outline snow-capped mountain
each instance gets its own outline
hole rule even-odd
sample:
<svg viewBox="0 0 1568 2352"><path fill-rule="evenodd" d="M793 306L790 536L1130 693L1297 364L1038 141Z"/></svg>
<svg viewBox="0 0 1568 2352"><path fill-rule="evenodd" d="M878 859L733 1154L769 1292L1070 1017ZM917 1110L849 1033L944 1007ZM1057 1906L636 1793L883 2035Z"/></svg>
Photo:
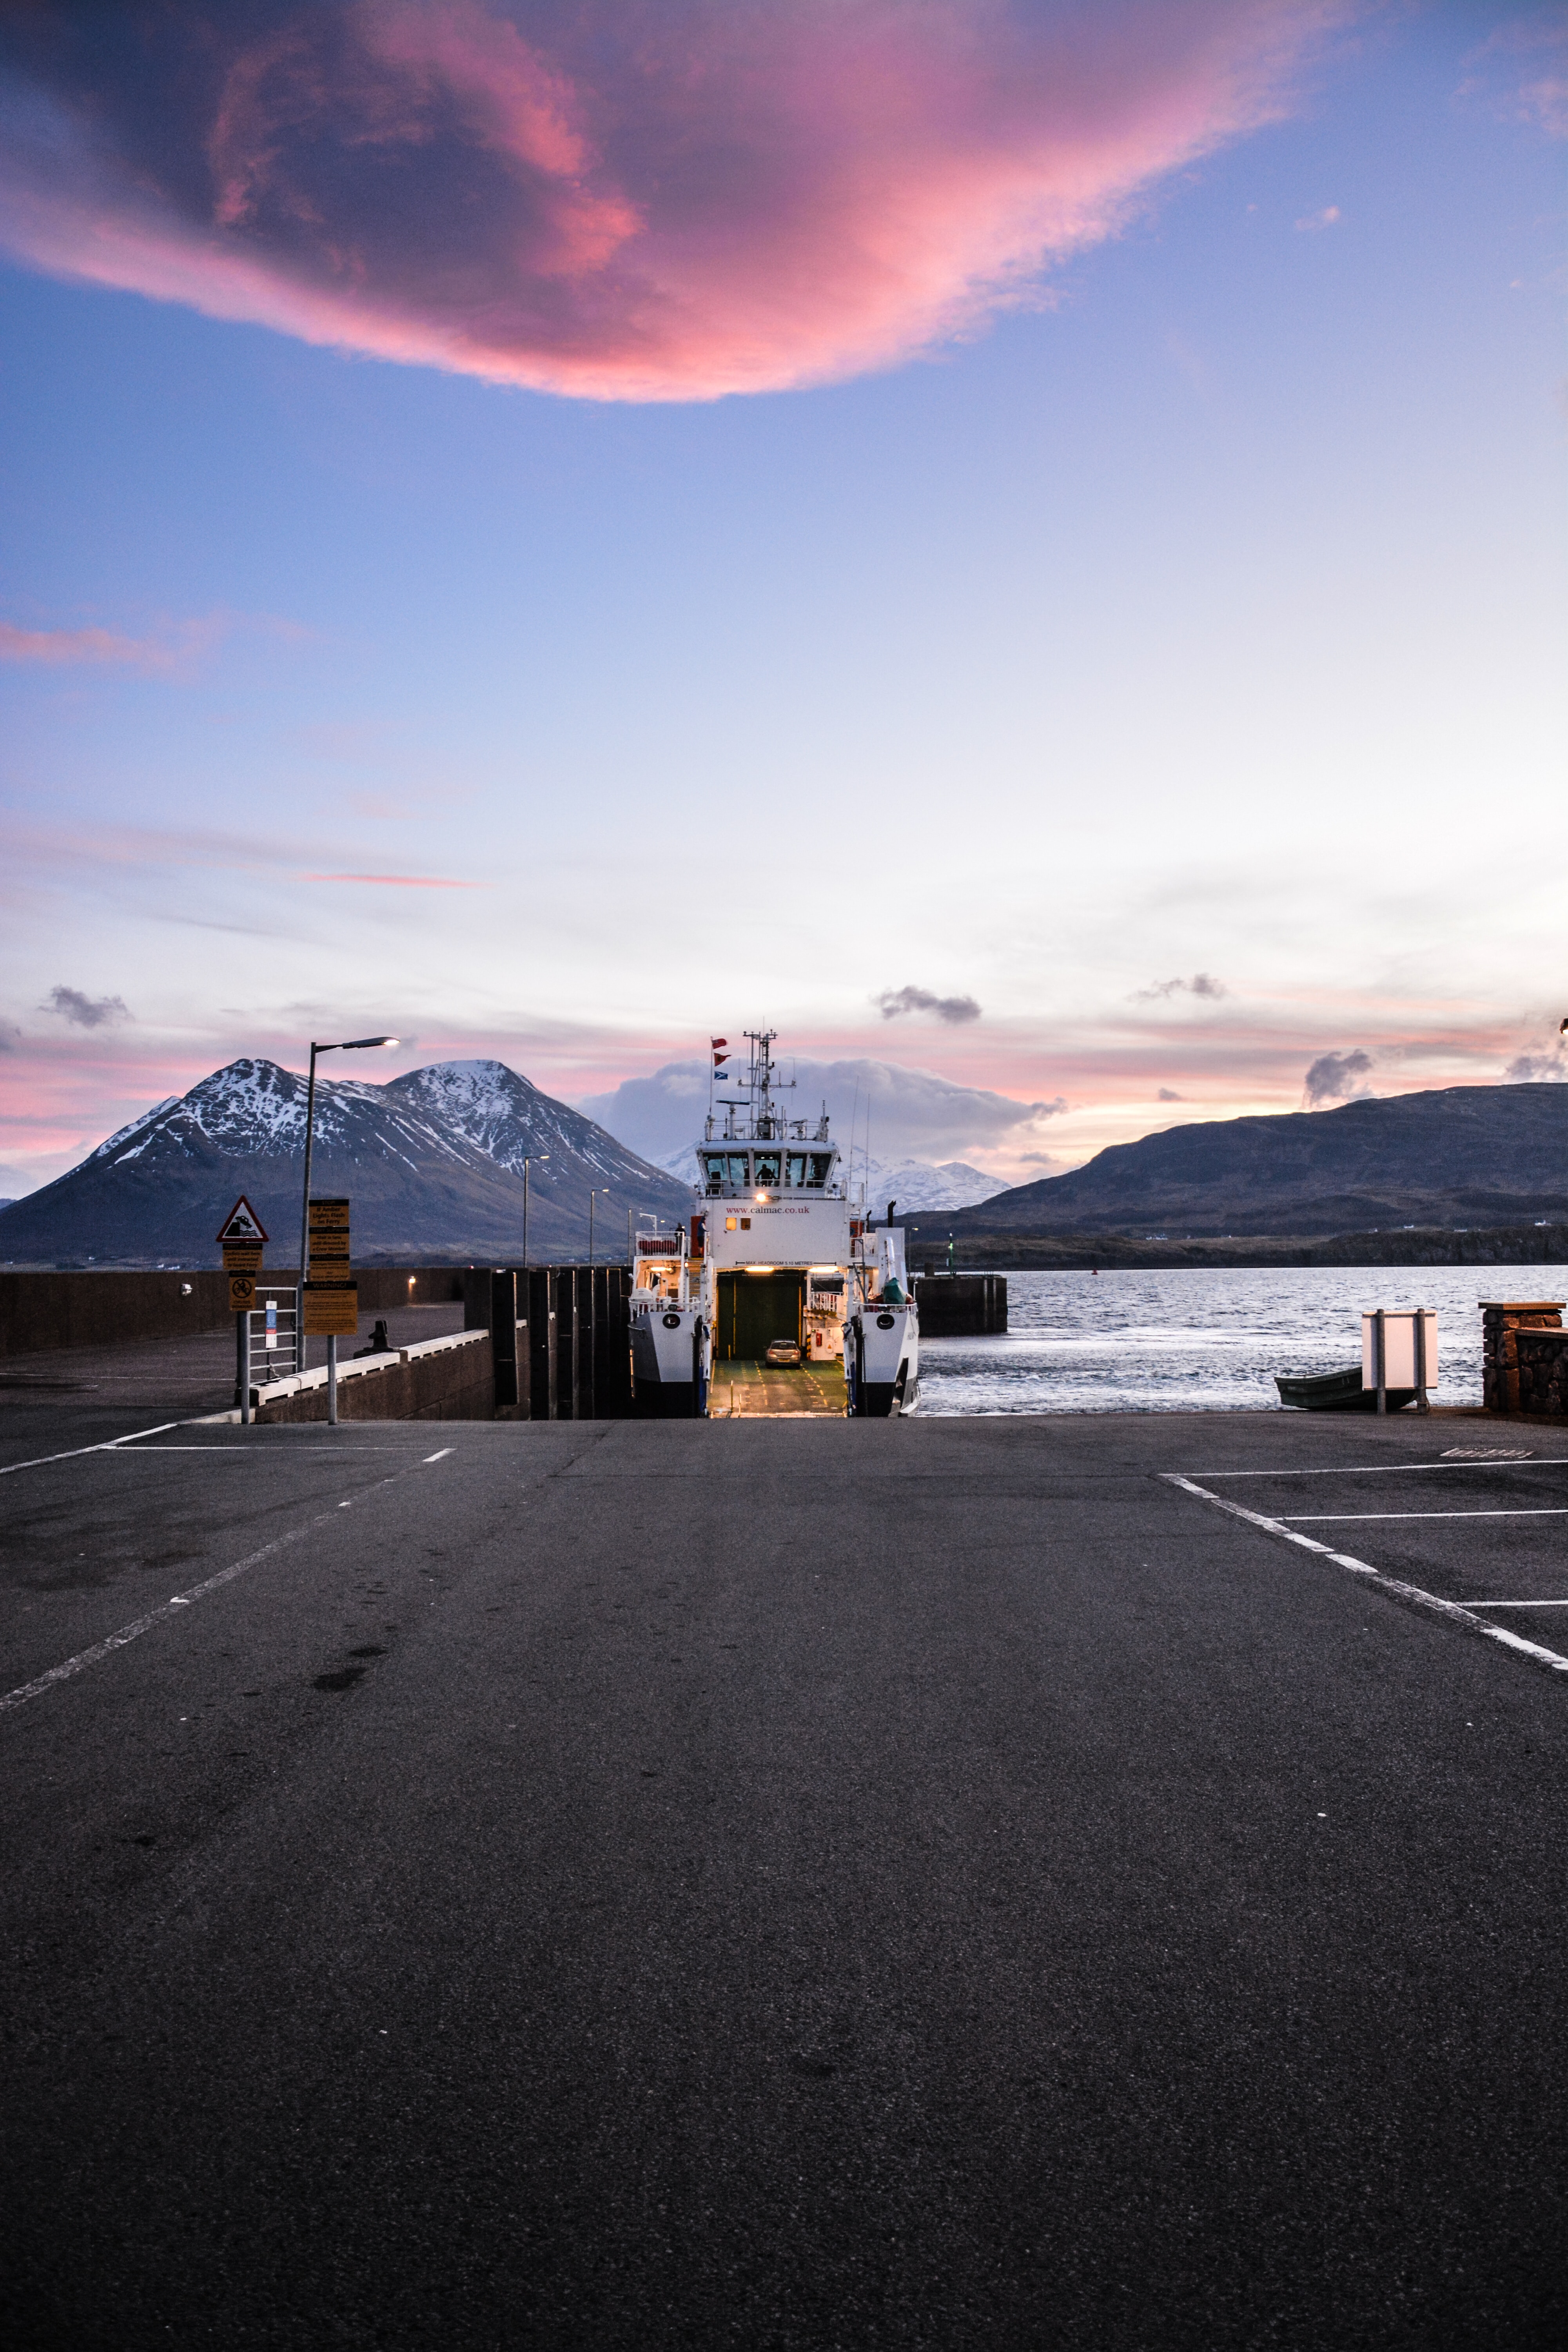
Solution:
<svg viewBox="0 0 1568 2352"><path fill-rule="evenodd" d="M522 1167L530 1160L529 1248L533 1258L572 1259L586 1254L589 1192L595 1193L595 1245L605 1254L624 1244L628 1210L679 1216L689 1204L685 1190L593 1123L497 1060L432 1065L380 1085L317 1073L312 1191L350 1196L356 1259L513 1260L521 1253ZM242 1059L126 1124L66 1176L0 1213L0 1262L216 1264L216 1226L239 1192L247 1195L269 1234L268 1262L282 1270L298 1261L307 1081L270 1061Z"/></svg>
<svg viewBox="0 0 1568 2352"><path fill-rule="evenodd" d="M872 1159L866 1197L874 1213L882 1213L889 1200L894 1201L900 1217L905 1212L950 1210L977 1204L1007 1189L1005 1183L963 1161L934 1163L913 1160L885 1163Z"/></svg>

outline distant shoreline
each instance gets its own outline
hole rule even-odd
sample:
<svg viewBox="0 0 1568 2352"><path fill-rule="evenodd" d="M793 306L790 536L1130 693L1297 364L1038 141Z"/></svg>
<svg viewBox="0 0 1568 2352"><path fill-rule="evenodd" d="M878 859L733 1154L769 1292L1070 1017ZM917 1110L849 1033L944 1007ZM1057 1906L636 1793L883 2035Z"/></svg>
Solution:
<svg viewBox="0 0 1568 2352"><path fill-rule="evenodd" d="M1358 1233L1328 1236L1243 1236L1143 1239L1114 1234L1066 1234L1029 1238L1008 1234L964 1236L955 1242L953 1271L1020 1273L1040 1271L1275 1269L1368 1266L1568 1265L1568 1223L1545 1227L1437 1228ZM945 1250L926 1249L917 1235L908 1250L911 1273L945 1272Z"/></svg>
<svg viewBox="0 0 1568 2352"><path fill-rule="evenodd" d="M1359 1266L1568 1265L1568 1223L1546 1226L1390 1229L1333 1235L1259 1235L1143 1238L1126 1234L967 1235L955 1237L952 1271L1014 1273L1041 1271L1258 1269ZM212 1257L184 1265L147 1259L14 1261L0 1270L12 1275L61 1272L211 1272ZM405 1251L356 1255L356 1265L369 1270L458 1268L510 1262L505 1253ZM917 1229L909 1235L908 1262L912 1275L947 1272L945 1234L929 1247ZM535 1249L532 1263L542 1265L582 1261ZM622 1263L612 1249L605 1251L603 1263ZM281 1271L272 1279L279 1284L295 1277Z"/></svg>

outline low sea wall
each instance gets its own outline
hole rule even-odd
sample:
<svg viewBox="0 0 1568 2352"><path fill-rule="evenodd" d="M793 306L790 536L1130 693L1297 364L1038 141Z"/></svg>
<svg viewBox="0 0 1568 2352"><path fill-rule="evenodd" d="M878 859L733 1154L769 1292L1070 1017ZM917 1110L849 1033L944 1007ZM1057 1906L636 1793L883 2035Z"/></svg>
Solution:
<svg viewBox="0 0 1568 2352"><path fill-rule="evenodd" d="M231 1322L226 1276L218 1271L107 1270L96 1271L0 1270L0 1358L40 1351L182 1338L222 1329ZM437 1303L463 1297L464 1269L447 1267L371 1267L356 1270L361 1313L382 1314L395 1307ZM258 1295L286 1292L298 1281L293 1270L286 1268L261 1276Z"/></svg>
<svg viewBox="0 0 1568 2352"><path fill-rule="evenodd" d="M990 1273L928 1273L914 1279L912 1286L922 1337L938 1338L1005 1334L1008 1327L1007 1281L1004 1275Z"/></svg>
<svg viewBox="0 0 1568 2352"><path fill-rule="evenodd" d="M337 1394L339 1421L492 1420L495 1416L494 1363L489 1332L452 1335L373 1356L354 1359L338 1367ZM258 1391L254 1419L260 1424L324 1423L328 1417L327 1373L324 1367Z"/></svg>

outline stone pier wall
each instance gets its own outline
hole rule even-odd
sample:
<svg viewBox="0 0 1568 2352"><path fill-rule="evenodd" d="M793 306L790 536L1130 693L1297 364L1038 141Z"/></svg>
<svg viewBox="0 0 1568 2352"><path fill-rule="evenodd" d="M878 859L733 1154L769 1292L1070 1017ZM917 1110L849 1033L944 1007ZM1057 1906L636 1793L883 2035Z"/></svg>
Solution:
<svg viewBox="0 0 1568 2352"><path fill-rule="evenodd" d="M1562 1328L1563 1301L1480 1301L1483 1318L1483 1400L1486 1410L1502 1412L1563 1412L1568 1405L1537 1401L1548 1395L1562 1396L1563 1356L1568 1339Z"/></svg>

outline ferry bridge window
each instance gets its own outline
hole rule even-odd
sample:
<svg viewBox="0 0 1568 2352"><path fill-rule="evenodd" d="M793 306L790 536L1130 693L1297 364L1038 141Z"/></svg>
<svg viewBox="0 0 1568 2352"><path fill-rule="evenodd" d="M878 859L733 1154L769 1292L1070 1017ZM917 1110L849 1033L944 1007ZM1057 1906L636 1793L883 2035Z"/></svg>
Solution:
<svg viewBox="0 0 1568 2352"><path fill-rule="evenodd" d="M748 1156L744 1153L728 1155L728 1182L732 1186L746 1188L748 1184Z"/></svg>
<svg viewBox="0 0 1568 2352"><path fill-rule="evenodd" d="M831 1165L831 1154L815 1152L811 1157L811 1171L808 1183L814 1187L823 1187L826 1184Z"/></svg>
<svg viewBox="0 0 1568 2352"><path fill-rule="evenodd" d="M754 1157L755 1182L759 1188L777 1188L780 1181L781 1155L776 1152L759 1152Z"/></svg>
<svg viewBox="0 0 1568 2352"><path fill-rule="evenodd" d="M791 1187L803 1187L806 1184L807 1154L792 1152L787 1156L786 1170L786 1184Z"/></svg>
<svg viewBox="0 0 1568 2352"><path fill-rule="evenodd" d="M721 1154L705 1154L706 1189L709 1194L716 1194L720 1192L724 1180L724 1156Z"/></svg>

